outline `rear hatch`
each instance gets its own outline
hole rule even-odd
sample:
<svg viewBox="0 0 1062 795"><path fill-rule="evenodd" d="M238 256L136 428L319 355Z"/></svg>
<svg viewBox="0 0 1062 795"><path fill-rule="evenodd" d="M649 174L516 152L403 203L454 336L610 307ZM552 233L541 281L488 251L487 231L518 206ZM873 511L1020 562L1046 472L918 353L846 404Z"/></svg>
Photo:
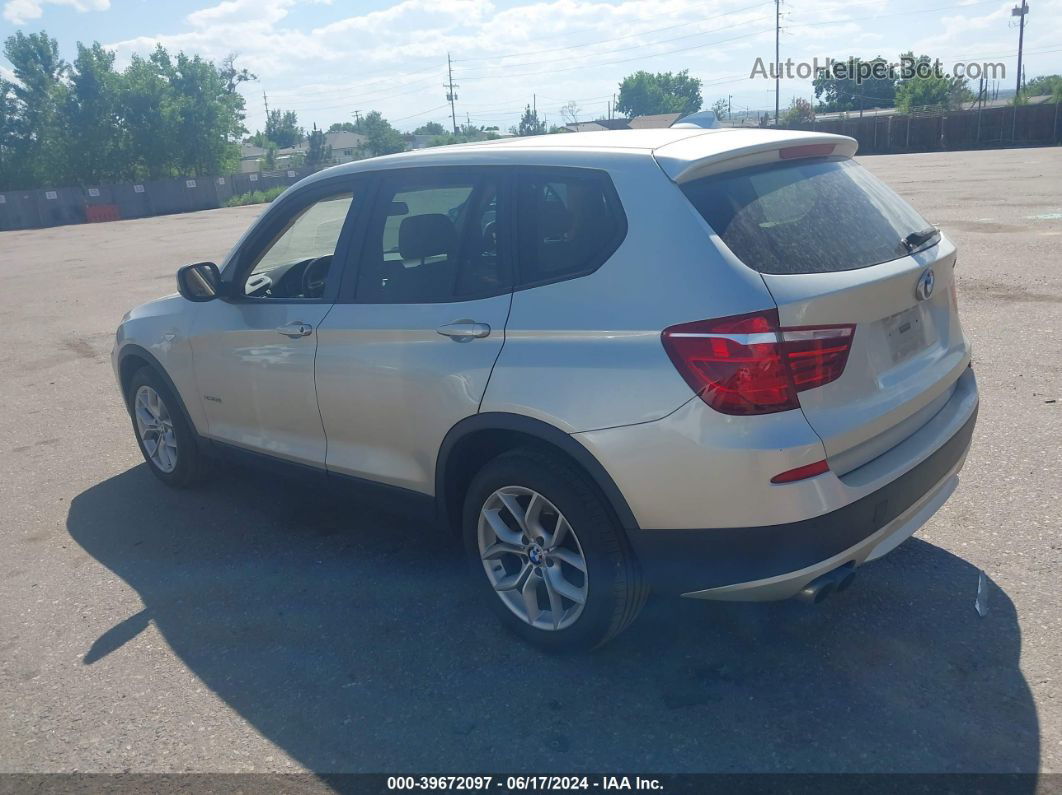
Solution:
<svg viewBox="0 0 1062 795"><path fill-rule="evenodd" d="M758 165L699 176L682 184L684 192L729 250L745 265L759 271L776 304L784 340L826 336L848 347L844 368L812 388L801 388L799 372L794 368L800 408L823 442L831 469L841 476L885 452L921 428L946 403L969 360L958 319L954 287L955 248L901 198L848 157L822 156L825 147L794 147Z"/></svg>

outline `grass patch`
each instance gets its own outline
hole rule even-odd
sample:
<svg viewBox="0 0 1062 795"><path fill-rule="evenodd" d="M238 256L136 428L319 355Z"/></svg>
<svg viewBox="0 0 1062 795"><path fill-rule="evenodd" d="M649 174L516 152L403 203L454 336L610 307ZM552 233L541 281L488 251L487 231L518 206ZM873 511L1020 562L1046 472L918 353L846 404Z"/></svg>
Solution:
<svg viewBox="0 0 1062 795"><path fill-rule="evenodd" d="M250 205L271 202L285 190L287 186L276 186L263 191L255 191L248 193L241 194L230 197L225 203L225 207L232 207Z"/></svg>

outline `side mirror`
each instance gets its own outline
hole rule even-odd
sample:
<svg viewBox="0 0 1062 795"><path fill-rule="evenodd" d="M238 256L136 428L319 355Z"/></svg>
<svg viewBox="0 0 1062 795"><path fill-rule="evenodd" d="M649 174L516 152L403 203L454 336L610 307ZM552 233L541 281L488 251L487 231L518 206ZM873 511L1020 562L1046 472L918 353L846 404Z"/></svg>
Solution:
<svg viewBox="0 0 1062 795"><path fill-rule="evenodd" d="M182 266L177 273L178 290L185 299L194 302L203 302L212 300L217 297L221 280L218 266L212 262L203 262Z"/></svg>

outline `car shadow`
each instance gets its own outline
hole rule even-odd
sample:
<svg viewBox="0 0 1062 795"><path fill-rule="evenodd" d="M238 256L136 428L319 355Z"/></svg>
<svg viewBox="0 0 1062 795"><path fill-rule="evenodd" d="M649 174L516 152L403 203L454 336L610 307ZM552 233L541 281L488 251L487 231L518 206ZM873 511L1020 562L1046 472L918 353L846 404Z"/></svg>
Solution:
<svg viewBox="0 0 1062 795"><path fill-rule="evenodd" d="M259 732L311 771L550 772L685 771L1036 772L1039 759L1038 714L1019 667L1020 630L1012 601L989 581L987 615L980 616L974 606L979 572L960 558L916 539L862 570L853 587L815 607L791 602L751 605L653 599L629 631L595 653L570 657L542 654L507 634L474 595L455 541L445 534L312 486L269 479L241 470L218 474L199 491L169 491L142 465L87 489L71 502L67 530L87 552L138 591L145 609L117 620L84 654L84 666L122 653L152 621L184 664Z"/></svg>

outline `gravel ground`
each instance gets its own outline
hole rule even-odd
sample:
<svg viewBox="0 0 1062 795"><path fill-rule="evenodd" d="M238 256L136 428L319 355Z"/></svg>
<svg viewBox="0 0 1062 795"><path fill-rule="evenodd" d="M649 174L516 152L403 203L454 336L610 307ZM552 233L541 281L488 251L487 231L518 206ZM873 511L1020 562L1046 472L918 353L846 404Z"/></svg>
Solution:
<svg viewBox="0 0 1062 795"><path fill-rule="evenodd" d="M116 391L108 359L116 324L128 307L173 289L177 264L220 257L261 208L240 208L161 218L0 234L0 306L7 330L0 358L0 771L660 771L1062 771L1062 583L1058 575L1062 551L1062 149L867 157L862 160L957 241L961 313L974 350L983 408L959 491L916 538L863 571L854 588L814 608L794 603L750 605L653 600L630 631L598 653L572 658L545 656L506 637L472 596L449 538L344 498L240 470L220 471L202 491L172 492L159 485L142 463ZM987 572L988 614L980 617L973 604L980 570Z"/></svg>

